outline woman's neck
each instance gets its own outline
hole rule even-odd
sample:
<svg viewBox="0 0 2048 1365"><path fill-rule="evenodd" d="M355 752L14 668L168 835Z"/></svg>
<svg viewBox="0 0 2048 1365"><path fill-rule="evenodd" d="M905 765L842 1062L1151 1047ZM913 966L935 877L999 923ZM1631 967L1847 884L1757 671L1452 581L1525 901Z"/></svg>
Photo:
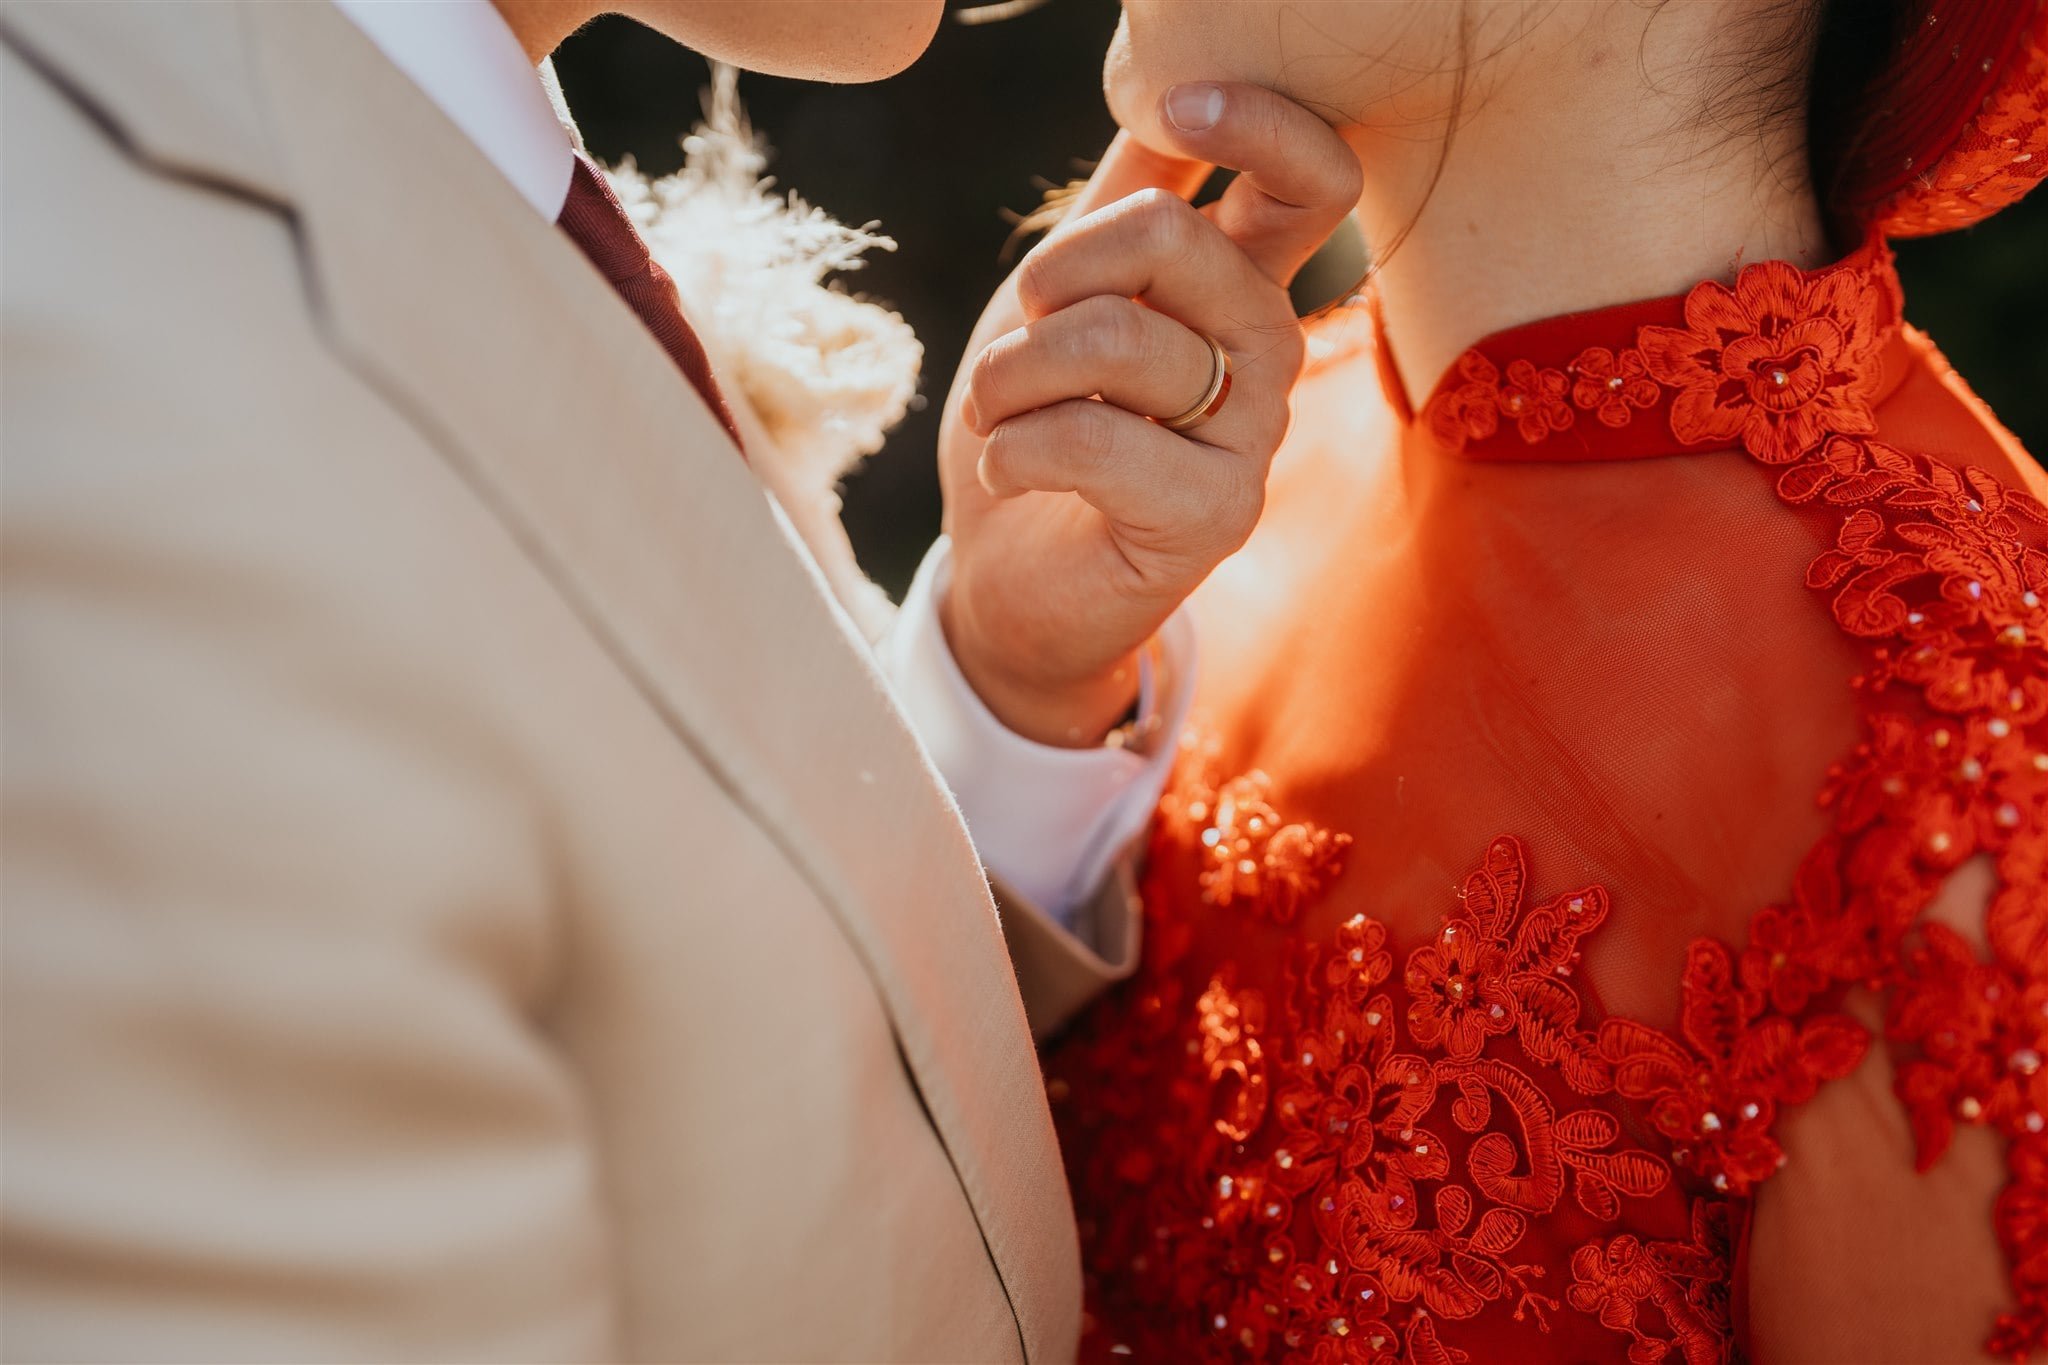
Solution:
<svg viewBox="0 0 2048 1365"><path fill-rule="evenodd" d="M1740 262L1780 257L1808 267L1826 261L1826 237L1807 173L1799 119L1778 134L1731 127L1699 118L1699 76L1650 81L1644 71L1686 71L1710 36L1670 22L1626 35L1569 34L1568 81L1558 80L1556 63L1525 63L1472 94L1447 154L1438 135L1363 125L1348 132L1366 174L1358 222L1381 265L1375 276L1394 359L1410 398L1419 403L1460 352L1490 332L1548 316L1680 292L1701 279L1724 275ZM1536 88L1525 74L1540 65L1545 83Z"/></svg>

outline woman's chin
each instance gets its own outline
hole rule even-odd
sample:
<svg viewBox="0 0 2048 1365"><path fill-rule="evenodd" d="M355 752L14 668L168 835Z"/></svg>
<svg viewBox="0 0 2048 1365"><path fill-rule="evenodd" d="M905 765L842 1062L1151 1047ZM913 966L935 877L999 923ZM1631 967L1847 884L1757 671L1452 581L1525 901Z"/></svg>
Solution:
<svg viewBox="0 0 2048 1365"><path fill-rule="evenodd" d="M1160 117L1161 101L1165 87L1154 81L1132 55L1127 20L1120 23L1105 58L1103 84L1106 105L1115 122L1139 141L1157 150L1168 150L1171 145L1165 136Z"/></svg>

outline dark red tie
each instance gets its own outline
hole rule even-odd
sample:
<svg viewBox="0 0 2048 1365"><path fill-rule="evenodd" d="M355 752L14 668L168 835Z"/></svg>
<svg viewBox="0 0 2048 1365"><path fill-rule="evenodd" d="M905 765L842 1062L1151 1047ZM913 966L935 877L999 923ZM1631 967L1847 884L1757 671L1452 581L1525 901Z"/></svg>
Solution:
<svg viewBox="0 0 2048 1365"><path fill-rule="evenodd" d="M579 151L576 155L569 192L557 223L632 308L738 445L740 434L710 366L702 344L681 311L673 279L655 260L595 164Z"/></svg>

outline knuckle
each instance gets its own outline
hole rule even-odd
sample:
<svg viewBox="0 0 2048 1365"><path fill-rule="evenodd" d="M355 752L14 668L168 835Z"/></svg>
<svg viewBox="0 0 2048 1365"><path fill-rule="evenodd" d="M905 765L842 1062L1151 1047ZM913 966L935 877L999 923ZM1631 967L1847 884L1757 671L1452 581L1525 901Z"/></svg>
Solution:
<svg viewBox="0 0 2048 1365"><path fill-rule="evenodd" d="M1292 424L1291 404L1284 394L1260 402L1253 415L1253 433L1257 451L1263 457L1269 459L1285 441Z"/></svg>
<svg viewBox="0 0 2048 1365"><path fill-rule="evenodd" d="M1061 441L1082 461L1092 466L1113 462L1119 437L1118 426L1106 404L1085 400L1068 403L1061 411L1058 417Z"/></svg>
<svg viewBox="0 0 2048 1365"><path fill-rule="evenodd" d="M1265 494L1264 465L1253 466L1246 462L1233 462L1231 476L1227 481L1223 503L1213 519L1221 556L1234 552L1250 538L1263 513Z"/></svg>
<svg viewBox="0 0 2048 1365"><path fill-rule="evenodd" d="M1014 277L1018 302L1027 317L1042 317L1049 309L1060 267L1059 256L1055 243L1048 242L1027 256L1018 268Z"/></svg>
<svg viewBox="0 0 2048 1365"><path fill-rule="evenodd" d="M1132 218L1144 250L1156 257L1168 260L1179 259L1191 249L1199 219L1197 211L1184 200L1162 189L1148 188L1133 196Z"/></svg>
<svg viewBox="0 0 2048 1365"><path fill-rule="evenodd" d="M990 478L1000 487L1018 488L1035 486L1048 471L1045 466L1046 443L1040 425L1027 417L1003 422L994 428L983 444L982 459Z"/></svg>
<svg viewBox="0 0 2048 1365"><path fill-rule="evenodd" d="M1276 314L1275 329L1277 336L1271 352L1273 363L1271 368L1290 385L1298 379L1306 359L1305 335L1300 321L1294 314L1283 293L1280 297L1281 308Z"/></svg>
<svg viewBox="0 0 2048 1365"><path fill-rule="evenodd" d="M1247 384L1243 393L1244 407L1240 415L1247 447L1262 458L1269 458L1284 441L1292 421L1291 386L1283 381ZM1234 392L1232 402L1238 397Z"/></svg>
<svg viewBox="0 0 2048 1365"><path fill-rule="evenodd" d="M1096 367L1115 363L1145 345L1145 329L1136 304L1120 297L1103 295L1090 298L1074 306L1073 348L1077 359Z"/></svg>
<svg viewBox="0 0 2048 1365"><path fill-rule="evenodd" d="M1183 528L1187 553L1214 564L1241 547L1256 525L1264 504L1263 463L1242 457L1218 453L1202 478L1185 481L1174 521Z"/></svg>
<svg viewBox="0 0 2048 1365"><path fill-rule="evenodd" d="M1362 165L1340 142L1327 161L1327 202L1347 213L1356 205L1363 192L1364 182Z"/></svg>
<svg viewBox="0 0 2048 1365"><path fill-rule="evenodd" d="M1013 482L1018 447L1014 423L1004 423L995 427L984 440L981 456L983 468L992 480L999 485Z"/></svg>
<svg viewBox="0 0 2048 1365"><path fill-rule="evenodd" d="M1246 355L1238 370L1240 382L1259 392L1285 394L1298 382L1306 361L1306 348L1299 325L1290 314L1284 323L1262 329L1256 348Z"/></svg>
<svg viewBox="0 0 2048 1365"><path fill-rule="evenodd" d="M1001 392L1004 347L998 343L984 348L972 362L968 378L969 391L978 403L989 406L991 400Z"/></svg>

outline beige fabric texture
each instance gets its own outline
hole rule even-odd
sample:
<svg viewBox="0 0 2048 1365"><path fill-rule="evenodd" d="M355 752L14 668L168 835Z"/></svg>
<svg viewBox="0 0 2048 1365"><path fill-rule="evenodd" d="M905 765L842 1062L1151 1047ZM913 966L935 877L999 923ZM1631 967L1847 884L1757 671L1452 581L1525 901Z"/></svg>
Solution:
<svg viewBox="0 0 2048 1365"><path fill-rule="evenodd" d="M55 5L0 10L4 155L4 804L0 816L0 1353L11 1359L1045 1360L1071 1354L1081 1308L1076 1236L1030 1036L1128 966L1126 894L1105 893L1112 960L1065 949L1031 906L998 916L957 814L820 579L695 395L600 277L344 19L325 4ZM1020 999L1004 932L1027 970Z"/></svg>

